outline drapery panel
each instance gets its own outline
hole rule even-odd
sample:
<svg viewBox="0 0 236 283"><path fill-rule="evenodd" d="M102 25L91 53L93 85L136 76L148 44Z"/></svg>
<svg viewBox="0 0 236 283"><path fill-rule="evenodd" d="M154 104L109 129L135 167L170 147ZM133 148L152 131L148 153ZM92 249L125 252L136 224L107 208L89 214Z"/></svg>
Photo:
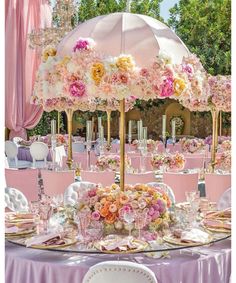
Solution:
<svg viewBox="0 0 236 283"><path fill-rule="evenodd" d="M37 106L30 104L30 97L32 93L36 72L40 62L40 58L35 50L30 49L28 35L33 29L42 28L51 26L52 17L51 10L47 0L6 0L5 5L5 125L10 131L10 139L12 139L15 135L26 139L27 137L26 129L31 129L36 126L40 119L43 111L42 107Z"/></svg>

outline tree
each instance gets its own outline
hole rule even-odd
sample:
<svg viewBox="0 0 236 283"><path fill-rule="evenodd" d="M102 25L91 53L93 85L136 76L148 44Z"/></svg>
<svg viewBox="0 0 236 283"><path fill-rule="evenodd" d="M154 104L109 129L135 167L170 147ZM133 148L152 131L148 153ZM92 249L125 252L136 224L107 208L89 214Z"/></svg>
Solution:
<svg viewBox="0 0 236 283"><path fill-rule="evenodd" d="M181 0L174 7L170 9L170 18L168 23L187 46L191 52L196 54L200 58L203 65L208 72L213 75L220 74L225 75L231 73L231 0Z"/></svg>

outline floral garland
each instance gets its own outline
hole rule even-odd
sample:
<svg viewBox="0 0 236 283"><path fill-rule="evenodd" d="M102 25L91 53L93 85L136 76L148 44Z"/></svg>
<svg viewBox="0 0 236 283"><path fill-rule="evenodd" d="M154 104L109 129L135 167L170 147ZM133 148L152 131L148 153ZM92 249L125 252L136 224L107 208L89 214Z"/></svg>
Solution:
<svg viewBox="0 0 236 283"><path fill-rule="evenodd" d="M156 154L152 156L151 161L152 166L157 170L159 170L163 167L173 170L182 170L185 164L185 159L183 155L177 152L178 153L172 154Z"/></svg>
<svg viewBox="0 0 236 283"><path fill-rule="evenodd" d="M102 155L97 158L97 160L96 165L98 169L102 171L109 170L115 171L119 170L120 166L120 156L118 155ZM128 168L131 166L131 160L126 155L125 160L125 167Z"/></svg>
<svg viewBox="0 0 236 283"><path fill-rule="evenodd" d="M145 225L149 230L154 231L161 229L162 225L166 222L168 225L169 218L168 209L172 204L167 194L159 188L152 188L145 185L126 186L123 193L118 185L113 184L110 187L102 188L97 187L83 193L78 200L77 208L78 212L84 212L88 213L93 221L101 222L104 226L104 231L110 233L115 230L122 231L126 225L123 216L125 212L143 212L147 215Z"/></svg>
<svg viewBox="0 0 236 283"><path fill-rule="evenodd" d="M168 97L181 100L191 97L191 99L205 97L204 86L205 88L205 72L199 60L193 55L183 59L183 63L178 65L174 64L168 54L160 53L155 62L146 68L139 68L135 62L131 55L123 54L117 57L111 57L102 55L95 52L94 48L96 44L92 38L79 38L70 54L62 58L57 55L57 50L51 46L44 49L42 56L43 60L39 68L37 75L31 102L42 105L46 111L50 111L54 109L61 111L67 109L77 110L78 109L94 111L99 104L97 99L110 101L106 106L113 105L117 110L116 101L123 99L132 99L132 93L135 93L135 98L146 100L158 98L161 99Z"/></svg>
<svg viewBox="0 0 236 283"><path fill-rule="evenodd" d="M182 117L180 116L172 116L170 120L170 125L172 128L172 121L175 121L176 134L179 135L181 135L183 133L184 125L184 121Z"/></svg>
<svg viewBox="0 0 236 283"><path fill-rule="evenodd" d="M198 151L203 149L205 144L204 140L202 139L197 138L191 139L184 138L180 140L181 148L182 146L182 151L192 153L194 153Z"/></svg>

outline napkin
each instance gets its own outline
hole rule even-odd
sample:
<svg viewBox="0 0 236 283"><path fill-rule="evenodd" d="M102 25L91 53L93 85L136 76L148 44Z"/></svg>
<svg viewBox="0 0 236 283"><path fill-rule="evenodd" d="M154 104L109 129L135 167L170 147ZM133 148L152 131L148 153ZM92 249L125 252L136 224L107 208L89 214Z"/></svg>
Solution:
<svg viewBox="0 0 236 283"><path fill-rule="evenodd" d="M100 242L100 247L101 245L102 250L113 251L126 251L130 250L135 249L138 247L137 244L133 243L133 238L129 237L125 238L121 238L112 240L105 240Z"/></svg>
<svg viewBox="0 0 236 283"><path fill-rule="evenodd" d="M218 228L229 230L231 230L231 223L229 222L225 222L215 219L206 219L203 221L203 225L209 228L213 228L220 229Z"/></svg>
<svg viewBox="0 0 236 283"><path fill-rule="evenodd" d="M192 228L191 230L187 231L183 231L181 235L181 242L191 243L191 242L203 244L208 242L209 240L209 234L203 231L196 228Z"/></svg>
<svg viewBox="0 0 236 283"><path fill-rule="evenodd" d="M231 220L231 208L226 209L221 211L208 211L205 216L206 219L210 219L225 218L230 218Z"/></svg>
<svg viewBox="0 0 236 283"><path fill-rule="evenodd" d="M62 236L60 233L50 233L45 235L40 235L32 237L33 238L28 239L25 241L26 247L28 247L36 245L53 245L51 244L60 245L65 243Z"/></svg>

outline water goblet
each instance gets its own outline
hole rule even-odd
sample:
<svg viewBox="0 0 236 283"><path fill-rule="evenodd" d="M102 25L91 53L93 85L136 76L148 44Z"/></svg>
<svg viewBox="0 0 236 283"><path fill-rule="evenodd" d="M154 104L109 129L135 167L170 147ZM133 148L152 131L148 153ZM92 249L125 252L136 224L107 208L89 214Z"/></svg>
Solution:
<svg viewBox="0 0 236 283"><path fill-rule="evenodd" d="M123 215L124 221L128 224L129 230L129 237L131 236L131 232L132 228L131 225L134 221L135 217L134 219L134 212L131 210L127 210L129 211L125 211Z"/></svg>
<svg viewBox="0 0 236 283"><path fill-rule="evenodd" d="M42 231L45 233L49 232L48 231L48 221L52 213L52 207L51 205L46 203L47 204L42 204L41 202L40 207L40 212L39 210L40 219L42 222Z"/></svg>
<svg viewBox="0 0 236 283"><path fill-rule="evenodd" d="M141 229L142 229L146 226L147 212L145 211L135 211L134 215L135 221L135 228L138 229L138 239L142 240L141 239Z"/></svg>

